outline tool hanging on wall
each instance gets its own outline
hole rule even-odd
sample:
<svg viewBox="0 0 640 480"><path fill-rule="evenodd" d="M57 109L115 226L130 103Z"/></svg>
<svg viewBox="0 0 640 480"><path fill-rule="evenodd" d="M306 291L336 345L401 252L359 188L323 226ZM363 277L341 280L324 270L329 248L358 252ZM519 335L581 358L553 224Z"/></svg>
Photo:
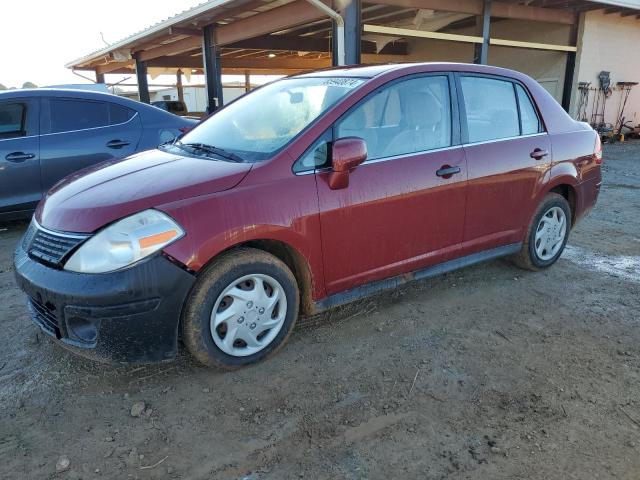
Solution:
<svg viewBox="0 0 640 480"><path fill-rule="evenodd" d="M589 100L591 82L579 82L578 86L579 92L579 100L576 118L576 120L580 121L587 122L587 108Z"/></svg>
<svg viewBox="0 0 640 480"><path fill-rule="evenodd" d="M615 129L617 136L619 140L624 140L624 136L623 127L631 131L634 131L633 125L628 125L630 121L625 123L624 110L631 90L633 86L638 85L638 82L617 82L616 84L618 88L621 92L620 106L616 122Z"/></svg>
<svg viewBox="0 0 640 480"><path fill-rule="evenodd" d="M605 111L607 99L612 95L610 72L606 71L601 71L598 77L599 81L599 87L596 93L593 106L590 124L604 139L612 139L614 128L614 126L605 122Z"/></svg>

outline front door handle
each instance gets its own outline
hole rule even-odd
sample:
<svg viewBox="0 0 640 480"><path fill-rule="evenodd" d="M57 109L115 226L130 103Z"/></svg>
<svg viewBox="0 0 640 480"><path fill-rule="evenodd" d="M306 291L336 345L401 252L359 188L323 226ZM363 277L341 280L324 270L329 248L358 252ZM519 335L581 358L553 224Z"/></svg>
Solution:
<svg viewBox="0 0 640 480"><path fill-rule="evenodd" d="M106 145L108 148L119 149L125 146L131 145L130 144L130 142L117 139L115 140L109 141Z"/></svg>
<svg viewBox="0 0 640 480"><path fill-rule="evenodd" d="M541 148L536 148L530 153L530 157L536 160L540 160L545 157L549 155L548 151L540 149Z"/></svg>
<svg viewBox="0 0 640 480"><path fill-rule="evenodd" d="M445 165L436 171L436 175L443 178L447 179L454 175L455 174L457 174L461 172L461 170L459 166L453 166Z"/></svg>
<svg viewBox="0 0 640 480"><path fill-rule="evenodd" d="M18 152L13 152L8 154L5 156L5 160L17 163L25 161L31 159L35 158L35 154L30 153Z"/></svg>

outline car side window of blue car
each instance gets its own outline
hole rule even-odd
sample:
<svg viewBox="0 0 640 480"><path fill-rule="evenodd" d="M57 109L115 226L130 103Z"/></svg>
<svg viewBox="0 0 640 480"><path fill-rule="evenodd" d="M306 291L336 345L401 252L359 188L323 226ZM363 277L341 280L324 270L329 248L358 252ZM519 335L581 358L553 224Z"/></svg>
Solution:
<svg viewBox="0 0 640 480"><path fill-rule="evenodd" d="M125 123L135 116L137 112L129 108L114 103L88 100L82 100L59 98L51 98L46 101L43 113L43 131L49 133L57 133L77 131L116 125Z"/></svg>
<svg viewBox="0 0 640 480"><path fill-rule="evenodd" d="M26 135L26 118L27 108L25 104L20 102L10 102L0 104L0 139L21 137Z"/></svg>

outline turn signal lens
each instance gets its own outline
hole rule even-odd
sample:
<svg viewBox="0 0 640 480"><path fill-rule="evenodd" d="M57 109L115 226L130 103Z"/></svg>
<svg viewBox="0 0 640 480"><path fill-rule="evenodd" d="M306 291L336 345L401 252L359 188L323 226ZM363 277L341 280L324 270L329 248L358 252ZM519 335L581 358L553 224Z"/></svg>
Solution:
<svg viewBox="0 0 640 480"><path fill-rule="evenodd" d="M140 248L143 249L148 248L159 245L164 245L178 237L179 235L178 231L174 229L168 231L156 234L141 238L139 241Z"/></svg>

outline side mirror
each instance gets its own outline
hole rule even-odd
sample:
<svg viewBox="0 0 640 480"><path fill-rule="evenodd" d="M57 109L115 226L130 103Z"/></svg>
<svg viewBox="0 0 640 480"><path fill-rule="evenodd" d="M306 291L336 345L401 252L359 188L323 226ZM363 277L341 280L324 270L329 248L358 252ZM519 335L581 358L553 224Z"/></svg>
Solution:
<svg viewBox="0 0 640 480"><path fill-rule="evenodd" d="M365 161L367 157L367 150L365 141L358 137L345 137L337 140L333 143L332 150L332 171L329 176L329 187L334 190L348 187L350 171Z"/></svg>

